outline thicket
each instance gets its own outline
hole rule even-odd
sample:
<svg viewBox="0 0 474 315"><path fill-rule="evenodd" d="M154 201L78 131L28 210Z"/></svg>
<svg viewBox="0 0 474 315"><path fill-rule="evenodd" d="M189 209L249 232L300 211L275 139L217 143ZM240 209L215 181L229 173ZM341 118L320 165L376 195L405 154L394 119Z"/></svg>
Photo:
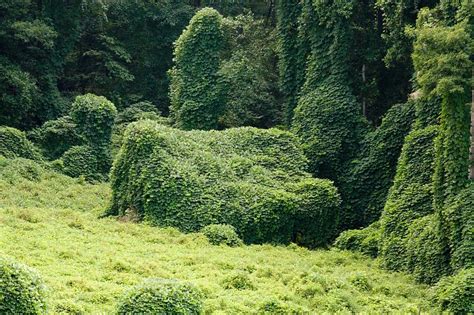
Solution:
<svg viewBox="0 0 474 315"><path fill-rule="evenodd" d="M40 127L34 129L27 134L29 139L40 147L44 156L52 160L60 158L69 148L76 145L80 145L83 141L77 130L77 126L70 116L64 116L57 119L48 121Z"/></svg>
<svg viewBox="0 0 474 315"><path fill-rule="evenodd" d="M380 223L377 221L367 227L362 229L354 230L347 230L343 232L339 235L334 243L334 246L340 249L348 250L357 251L374 258L378 256L381 239Z"/></svg>
<svg viewBox="0 0 474 315"><path fill-rule="evenodd" d="M474 312L474 305L472 302L474 298L474 270L470 268L461 271L453 276L443 278L434 288L434 292L432 299L435 305L437 305L440 311L448 311L457 314L469 314Z"/></svg>
<svg viewBox="0 0 474 315"><path fill-rule="evenodd" d="M222 131L200 131L186 132L161 126L151 121L143 121L130 125L126 132L122 147L115 160L111 176L113 195L110 214L123 215L127 209L134 209L142 217L160 226L174 226L184 231L198 231L206 225L217 223L233 225L246 244L268 242L287 243L293 240L310 247L326 245L334 237L339 212L340 198L334 185L328 180L314 179L306 172L306 161L296 138L287 132L276 130L263 130L251 128L239 128Z"/></svg>
<svg viewBox="0 0 474 315"><path fill-rule="evenodd" d="M18 263L11 259L0 256L0 313L5 314L46 314L46 293L44 284L37 272L23 264Z"/></svg>
<svg viewBox="0 0 474 315"><path fill-rule="evenodd" d="M117 314L152 314L197 315L202 313L202 302L203 296L201 292L191 284L183 283L176 280L158 279L149 279L130 289L121 298L117 307Z"/></svg>
<svg viewBox="0 0 474 315"><path fill-rule="evenodd" d="M2 126L0 126L0 155L10 159L13 159L18 157L35 160L42 160L41 155L38 150L27 138L24 132L14 128Z"/></svg>
<svg viewBox="0 0 474 315"><path fill-rule="evenodd" d="M176 126L183 129L216 129L218 125L218 119L223 110L224 103L223 92L220 88L218 74L220 63L220 56L223 46L224 36L222 30L222 16L215 10L211 8L204 8L197 12L191 20L189 24L175 43L174 58L175 65L170 71L171 82L170 91L170 98L171 102L170 109L171 118Z"/></svg>
<svg viewBox="0 0 474 315"><path fill-rule="evenodd" d="M432 126L424 129L412 131L406 138L402 150L398 164L393 186L391 188L380 220L382 233L380 252L384 265L390 269L399 270L405 269L407 251L404 245L408 230L413 221L426 215L433 213L433 192L432 177L434 165L434 140L437 135L437 126Z"/></svg>
<svg viewBox="0 0 474 315"><path fill-rule="evenodd" d="M375 130L367 134L361 143L356 157L345 166L345 173L341 181L341 192L343 192L343 213L341 221L341 229L364 227L378 220L381 214L396 171L397 163L405 137L411 130L415 116L415 100L407 103L393 106L384 117L380 126Z"/></svg>

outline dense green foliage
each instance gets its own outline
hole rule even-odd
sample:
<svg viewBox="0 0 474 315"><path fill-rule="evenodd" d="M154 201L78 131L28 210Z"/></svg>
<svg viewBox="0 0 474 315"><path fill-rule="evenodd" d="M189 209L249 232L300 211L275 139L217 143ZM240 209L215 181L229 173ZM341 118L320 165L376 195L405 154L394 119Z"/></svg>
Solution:
<svg viewBox="0 0 474 315"><path fill-rule="evenodd" d="M223 109L224 104L223 95L218 83L218 72L220 64L220 54L223 46L222 17L218 12L210 8L206 8L199 11L192 19L175 44L174 58L175 66L170 70L171 82L170 93L172 118L176 126L185 129L215 129L218 125L218 119Z"/></svg>
<svg viewBox="0 0 474 315"><path fill-rule="evenodd" d="M0 257L0 313L9 315L18 314L46 314L46 294L43 282L35 270L8 258Z"/></svg>
<svg viewBox="0 0 474 315"><path fill-rule="evenodd" d="M382 235L380 252L384 265L391 269L402 270L406 268L406 258L407 252L404 244L408 229L413 221L433 212L432 204L433 196L433 191L431 179L433 172L434 150L434 139L437 134L437 128L434 126L411 132L407 137L404 144L398 164L397 171L393 185L390 190L381 219L381 223Z"/></svg>
<svg viewBox="0 0 474 315"><path fill-rule="evenodd" d="M202 306L202 293L193 286L186 283L181 283L175 280L157 279L149 279L127 291L119 302L117 309L117 314L146 314L195 315L201 314Z"/></svg>
<svg viewBox="0 0 474 315"><path fill-rule="evenodd" d="M319 246L327 244L335 235L340 199L336 189L330 181L311 178L305 171L306 161L295 137L285 131L244 128L205 132L204 131L186 132L168 128L151 121L144 121L130 125L126 133L122 147L115 161L112 173L113 196L111 214L123 215L127 209L134 209L142 216L160 226L175 226L184 231L198 231L204 226L214 223L232 224L244 241L249 243L297 241L308 246Z"/></svg>
<svg viewBox="0 0 474 315"><path fill-rule="evenodd" d="M25 134L21 131L14 128L8 127L0 126L0 156L6 157L11 159L19 157L24 158L35 160L40 160L41 156L38 151L31 142L27 139Z"/></svg>
<svg viewBox="0 0 474 315"><path fill-rule="evenodd" d="M28 133L28 138L36 144L42 149L42 153L48 158L53 160L58 158L72 146L81 144L84 141L78 133L76 125L70 116L64 116L54 120L50 120L48 121L40 127L35 129Z"/></svg>
<svg viewBox="0 0 474 315"><path fill-rule="evenodd" d="M343 201L344 212L341 224L344 229L365 226L379 219L395 174L397 163L403 144L404 139L411 129L415 116L415 102L411 101L406 104L393 106L384 117L380 126L375 130L367 134L360 146L357 156L346 167L345 173L342 179L341 188L343 195Z"/></svg>
<svg viewBox="0 0 474 315"><path fill-rule="evenodd" d="M292 129L302 141L304 151L309 160L310 170L315 176L332 179L338 184L343 171L343 165L350 160L357 148L365 130L360 109L348 84L349 72L348 61L349 45L348 39L350 35L347 20L351 14L352 2L336 2L334 3L305 1L303 9L303 14L310 51L302 93L295 110Z"/></svg>
<svg viewBox="0 0 474 315"><path fill-rule="evenodd" d="M204 227L201 231L207 238L211 244L215 245L219 245L224 244L232 247L234 246L238 246L242 245L242 241L239 237L234 227L230 225L226 224L212 224Z"/></svg>
<svg viewBox="0 0 474 315"><path fill-rule="evenodd" d="M372 257L377 257L380 245L381 238L380 231L380 224L378 221L373 223L367 227L363 229L355 230L347 230L341 233L335 241L334 246L340 249L350 250L357 251Z"/></svg>
<svg viewBox="0 0 474 315"><path fill-rule="evenodd" d="M472 302L474 298L474 269L468 269L462 270L457 274L453 276L444 278L435 286L433 298L435 304L442 311L448 311L457 314L469 314L474 312L474 305Z"/></svg>
<svg viewBox="0 0 474 315"><path fill-rule="evenodd" d="M89 180L100 179L100 172L98 159L96 153L93 148L89 146L84 145L82 146L74 146L64 153L60 160L61 166L61 171L65 174L72 177L76 177L83 176Z"/></svg>

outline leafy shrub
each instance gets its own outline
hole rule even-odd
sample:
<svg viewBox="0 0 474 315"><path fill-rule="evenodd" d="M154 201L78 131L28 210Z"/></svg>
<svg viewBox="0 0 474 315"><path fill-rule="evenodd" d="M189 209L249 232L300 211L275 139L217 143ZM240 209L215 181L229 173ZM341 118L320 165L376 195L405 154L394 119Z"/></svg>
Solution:
<svg viewBox="0 0 474 315"><path fill-rule="evenodd" d="M20 158L10 159L4 160L0 156L0 177L5 180L7 180L11 183L14 183L16 179L21 178L31 181L39 181L44 171L41 165L34 161L28 159Z"/></svg>
<svg viewBox="0 0 474 315"><path fill-rule="evenodd" d="M170 113L177 127L185 129L217 129L219 115L222 111L224 103L222 92L218 82L218 72L220 64L220 55L224 40L222 29L222 16L215 10L211 8L203 8L197 12L176 42L174 53L175 66L170 71L171 82L170 91L171 106Z"/></svg>
<svg viewBox="0 0 474 315"><path fill-rule="evenodd" d="M414 276L417 281L431 284L437 282L443 275L447 273L445 257L442 245L441 236L441 232L439 228L439 219L436 214L430 214L413 221L408 228L403 247L406 251L402 254L406 257L404 269Z"/></svg>
<svg viewBox="0 0 474 315"><path fill-rule="evenodd" d="M254 284L249 276L247 272L239 271L241 272L236 272L226 277L223 282L223 287L226 289L249 290L251 290L255 288Z"/></svg>
<svg viewBox="0 0 474 315"><path fill-rule="evenodd" d="M202 295L200 291L192 285L174 280L158 279L149 279L132 288L123 295L119 302L117 308L117 314L187 314L200 314L202 309Z"/></svg>
<svg viewBox="0 0 474 315"><path fill-rule="evenodd" d="M62 172L67 175L72 177L76 177L83 176L90 180L95 179L99 179L99 168L98 161L96 156L96 152L89 146L74 146L64 153L61 159L62 163Z"/></svg>
<svg viewBox="0 0 474 315"><path fill-rule="evenodd" d="M334 244L334 246L340 249L346 250L357 251L372 257L377 257L380 243L380 225L378 221L373 223L367 227L363 229L353 230L348 230L341 233L337 238Z"/></svg>
<svg viewBox="0 0 474 315"><path fill-rule="evenodd" d="M222 131L195 131L187 132L165 127L149 120L130 124L126 132L122 147L116 158L111 175L113 193L112 204L109 214L124 215L127 209L135 209L140 216L160 226L173 226L187 232L198 231L206 225L220 223L233 225L246 244L267 242L288 243L300 234L301 243L313 246L327 244L334 234L337 221L340 198L334 185L328 180L314 179L305 171L306 161L295 137L287 132L276 130L263 130L252 128L239 128Z"/></svg>
<svg viewBox="0 0 474 315"><path fill-rule="evenodd" d="M70 114L77 126L78 132L86 141L88 147L94 151L96 162L91 165L90 170L97 165L96 172L99 176L106 177L111 167L112 161L110 149L112 130L117 112L114 104L109 101L104 97L91 94L84 94L86 95L77 96L71 107ZM87 154L86 149L82 149L84 159ZM76 148L73 152L78 153ZM94 162L91 158L90 162Z"/></svg>
<svg viewBox="0 0 474 315"><path fill-rule="evenodd" d="M204 227L201 231L207 238L211 244L216 245L224 244L230 246L239 246L242 244L242 240L240 239L233 226L226 224L212 224Z"/></svg>
<svg viewBox="0 0 474 315"><path fill-rule="evenodd" d="M7 258L0 257L0 314L46 314L45 289L42 280L36 271L24 265Z"/></svg>
<svg viewBox="0 0 474 315"><path fill-rule="evenodd" d="M64 116L55 120L48 121L39 128L34 129L28 134L28 138L40 146L45 156L53 160L58 158L71 147L82 143L82 139L77 132L76 127L77 127L72 118L68 116Z"/></svg>
<svg viewBox="0 0 474 315"><path fill-rule="evenodd" d="M443 211L444 225L448 240L451 260L450 262L453 270L458 270L464 268L474 268L474 217L473 213L474 205L474 182L471 181L470 185L451 200Z"/></svg>
<svg viewBox="0 0 474 315"><path fill-rule="evenodd" d="M434 304L438 306L440 310L449 312L455 314L470 314L474 313L474 269L470 268L468 269L460 270L456 275L442 278L434 288L433 300Z"/></svg>
<svg viewBox="0 0 474 315"><path fill-rule="evenodd" d="M402 270L406 268L406 262L407 254L404 239L407 235L408 228L412 223L415 220L433 212L433 190L431 178L433 173L434 149L434 139L437 134L437 129L434 125L424 129L412 131L406 138L401 153L397 168L397 172L381 217L381 228L382 233L380 249L383 263L386 267L396 270Z"/></svg>
<svg viewBox="0 0 474 315"><path fill-rule="evenodd" d="M37 150L32 143L28 140L23 132L17 129L9 127L0 126L0 155L10 159L16 158L18 157L35 160L41 160L41 156Z"/></svg>
<svg viewBox="0 0 474 315"><path fill-rule="evenodd" d="M343 197L343 217L341 221L341 230L349 228L356 228L366 226L379 219L395 174L397 163L403 144L404 139L411 129L415 116L415 111L412 101L406 104L396 105L391 108L384 117L380 126L374 131L367 134L362 142L361 147L355 159L348 164L340 186Z"/></svg>
<svg viewBox="0 0 474 315"><path fill-rule="evenodd" d="M77 96L70 109L70 114L73 120L76 124L80 135L84 137L92 146L101 146L110 142L111 133L117 111L113 103L112 103L104 97L91 94L86 94L84 95Z"/></svg>

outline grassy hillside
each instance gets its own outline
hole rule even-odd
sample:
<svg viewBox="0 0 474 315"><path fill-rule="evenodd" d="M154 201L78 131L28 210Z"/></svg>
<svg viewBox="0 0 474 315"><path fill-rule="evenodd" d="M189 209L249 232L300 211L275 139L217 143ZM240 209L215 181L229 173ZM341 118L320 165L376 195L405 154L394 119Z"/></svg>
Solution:
<svg viewBox="0 0 474 315"><path fill-rule="evenodd" d="M35 164L24 160L0 160L0 255L8 255L37 269L42 275L48 287L50 313L111 313L118 298L126 288L150 277L176 278L194 283L205 292L205 313L235 314L239 313L344 312L429 312L427 288L416 284L407 276L380 270L373 260L347 252L333 251L311 251L292 245L287 247L266 245L245 246L237 248L211 246L201 234L183 234L173 229L159 229L141 224L119 221L113 218L98 219L98 214L106 207L109 197L109 189L106 184L92 185L44 170Z"/></svg>

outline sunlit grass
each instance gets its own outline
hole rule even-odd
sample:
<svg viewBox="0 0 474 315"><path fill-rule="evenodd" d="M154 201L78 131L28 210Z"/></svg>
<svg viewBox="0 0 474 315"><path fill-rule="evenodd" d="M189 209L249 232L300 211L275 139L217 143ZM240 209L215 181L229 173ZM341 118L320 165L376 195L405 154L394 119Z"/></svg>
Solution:
<svg viewBox="0 0 474 315"><path fill-rule="evenodd" d="M42 275L49 289L48 301L51 313L112 313L117 299L126 288L150 277L174 278L192 282L205 293L205 313L239 314L246 313L292 313L354 312L361 313L396 312L401 313L429 312L426 287L416 284L406 275L386 272L378 268L374 260L347 252L331 251L310 251L293 245L287 246L256 245L233 248L213 246L200 234L183 234L173 229L160 229L141 224L118 221L114 218L98 219L97 214L106 207L109 194L107 184L91 185L55 174L43 175L35 182L20 177L10 185L8 177L0 178L0 254L10 256L37 269Z"/></svg>

